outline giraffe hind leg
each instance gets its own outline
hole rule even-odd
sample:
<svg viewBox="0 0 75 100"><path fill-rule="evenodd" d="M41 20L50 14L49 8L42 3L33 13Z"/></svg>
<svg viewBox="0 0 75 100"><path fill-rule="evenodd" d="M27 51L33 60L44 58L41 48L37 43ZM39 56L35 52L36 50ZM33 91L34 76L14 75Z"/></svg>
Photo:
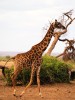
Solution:
<svg viewBox="0 0 75 100"><path fill-rule="evenodd" d="M11 78L12 80L13 87L14 91L13 89L13 95L17 97L16 92L16 87L15 89L16 83L16 79L18 75L21 71L22 70L16 69L14 72L14 73Z"/></svg>

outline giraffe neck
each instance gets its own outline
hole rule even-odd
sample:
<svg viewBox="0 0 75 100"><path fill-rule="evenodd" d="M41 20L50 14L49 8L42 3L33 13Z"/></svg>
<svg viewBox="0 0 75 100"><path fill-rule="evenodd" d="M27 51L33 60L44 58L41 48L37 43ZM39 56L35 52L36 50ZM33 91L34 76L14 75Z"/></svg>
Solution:
<svg viewBox="0 0 75 100"><path fill-rule="evenodd" d="M45 51L49 44L51 40L53 32L54 32L54 25L52 23L48 30L43 40L39 43L39 47L37 47L41 49L39 50L43 53Z"/></svg>

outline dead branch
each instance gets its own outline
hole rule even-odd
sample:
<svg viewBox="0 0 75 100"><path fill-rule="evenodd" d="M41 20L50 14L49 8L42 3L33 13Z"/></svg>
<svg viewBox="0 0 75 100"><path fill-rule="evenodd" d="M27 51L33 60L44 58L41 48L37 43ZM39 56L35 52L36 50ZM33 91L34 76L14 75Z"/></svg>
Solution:
<svg viewBox="0 0 75 100"><path fill-rule="evenodd" d="M64 55L64 52L60 54L55 57L57 58L61 56Z"/></svg>
<svg viewBox="0 0 75 100"><path fill-rule="evenodd" d="M74 19L75 21L75 18L70 17L72 16L72 11L74 10L71 10L65 13L63 13L63 17L64 16L68 17L67 22L70 18L70 22L66 25L66 30L67 28L73 21Z"/></svg>
<svg viewBox="0 0 75 100"><path fill-rule="evenodd" d="M62 13L68 17L68 19L71 19L72 20L71 16L73 11L74 10L71 10L65 13Z"/></svg>
<svg viewBox="0 0 75 100"><path fill-rule="evenodd" d="M66 41L70 41L67 39L60 39L59 37L59 41L64 41L62 42Z"/></svg>
<svg viewBox="0 0 75 100"><path fill-rule="evenodd" d="M64 41L62 42L67 41L66 44L69 44L69 46L73 46L75 42L75 40L64 39L60 39L59 37L59 41Z"/></svg>

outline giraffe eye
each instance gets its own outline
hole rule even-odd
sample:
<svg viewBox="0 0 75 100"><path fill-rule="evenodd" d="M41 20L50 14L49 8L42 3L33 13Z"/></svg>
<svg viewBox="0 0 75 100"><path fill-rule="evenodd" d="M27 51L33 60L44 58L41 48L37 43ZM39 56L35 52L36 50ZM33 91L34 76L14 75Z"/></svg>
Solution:
<svg viewBox="0 0 75 100"><path fill-rule="evenodd" d="M60 26L60 24L58 22L58 26Z"/></svg>

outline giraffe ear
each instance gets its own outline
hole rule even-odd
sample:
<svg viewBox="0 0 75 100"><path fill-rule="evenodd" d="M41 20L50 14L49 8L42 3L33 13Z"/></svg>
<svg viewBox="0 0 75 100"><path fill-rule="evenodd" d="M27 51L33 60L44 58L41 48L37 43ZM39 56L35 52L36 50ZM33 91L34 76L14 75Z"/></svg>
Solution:
<svg viewBox="0 0 75 100"><path fill-rule="evenodd" d="M55 24L57 21L57 19L55 19Z"/></svg>
<svg viewBox="0 0 75 100"><path fill-rule="evenodd" d="M54 20L56 21L53 23L54 27L57 23L57 19Z"/></svg>

